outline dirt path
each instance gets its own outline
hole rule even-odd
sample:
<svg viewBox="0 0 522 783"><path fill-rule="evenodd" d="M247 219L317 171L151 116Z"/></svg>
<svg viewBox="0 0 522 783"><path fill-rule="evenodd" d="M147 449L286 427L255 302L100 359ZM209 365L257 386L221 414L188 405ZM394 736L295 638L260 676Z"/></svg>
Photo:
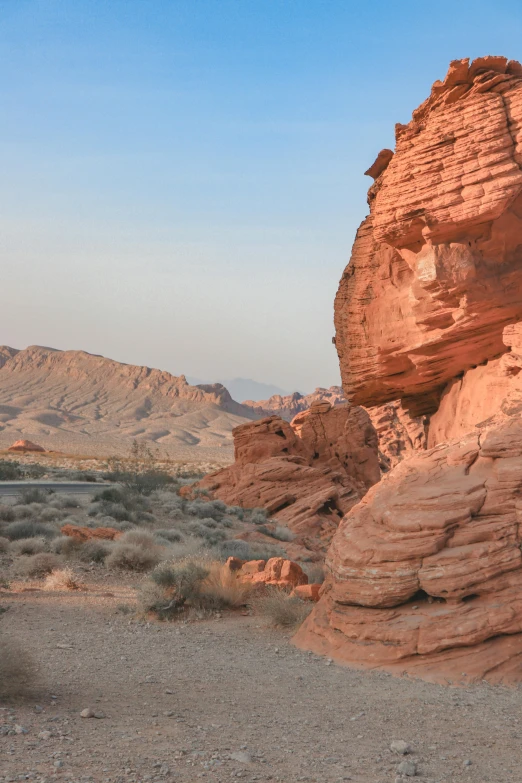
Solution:
<svg viewBox="0 0 522 783"><path fill-rule="evenodd" d="M3 598L11 607L1 620L1 630L31 648L39 663L45 686L25 705L0 709L0 780L65 781L228 781L236 777L248 781L354 781L358 783L394 783L402 758L389 750L391 740L405 740L411 744L418 775L412 779L427 782L515 783L521 780L521 692L486 685L460 690L344 668L291 647L287 634L266 629L262 619L238 615L184 625L138 623L117 609L133 595L129 589L101 587L86 594L28 592ZM104 718L82 718L79 712L88 707L105 714ZM22 726L28 733L12 734L15 725Z"/></svg>

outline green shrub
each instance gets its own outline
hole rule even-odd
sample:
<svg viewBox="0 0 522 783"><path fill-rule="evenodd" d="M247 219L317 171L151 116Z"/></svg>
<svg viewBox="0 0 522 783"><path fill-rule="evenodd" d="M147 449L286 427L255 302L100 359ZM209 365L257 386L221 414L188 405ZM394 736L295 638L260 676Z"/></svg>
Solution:
<svg viewBox="0 0 522 783"><path fill-rule="evenodd" d="M41 552L45 552L48 548L48 542L42 537L35 537L31 538L19 539L10 543L10 551L15 555L34 555Z"/></svg>
<svg viewBox="0 0 522 783"><path fill-rule="evenodd" d="M14 521L16 517L14 509L12 507L3 505L0 504L0 521L5 522L10 522Z"/></svg>
<svg viewBox="0 0 522 783"><path fill-rule="evenodd" d="M33 503L45 504L49 501L51 492L38 488L28 488L21 491L19 498L19 503L27 505Z"/></svg>
<svg viewBox="0 0 522 783"><path fill-rule="evenodd" d="M47 524L43 524L30 519L16 521L8 525L4 531L9 539L14 540L36 537L53 538L59 534L57 528Z"/></svg>
<svg viewBox="0 0 522 783"><path fill-rule="evenodd" d="M160 537L165 540L171 543L177 543L183 541L183 535L178 530L174 529L161 529L156 531L156 536Z"/></svg>
<svg viewBox="0 0 522 783"><path fill-rule="evenodd" d="M7 481L20 480L24 477L19 463L15 461L0 459L0 481Z"/></svg>
<svg viewBox="0 0 522 783"><path fill-rule="evenodd" d="M159 563L160 557L159 547L152 549L143 549L135 544L123 542L120 538L114 545L111 552L106 560L107 567L140 572L149 570Z"/></svg>
<svg viewBox="0 0 522 783"><path fill-rule="evenodd" d="M100 539L91 539L84 544L78 551L78 556L81 561L89 563L92 562L100 564L105 562L107 558L110 554L114 546L113 542Z"/></svg>
<svg viewBox="0 0 522 783"><path fill-rule="evenodd" d="M76 555L83 547L83 542L73 536L58 536L52 540L50 547L51 551L57 554L69 557Z"/></svg>

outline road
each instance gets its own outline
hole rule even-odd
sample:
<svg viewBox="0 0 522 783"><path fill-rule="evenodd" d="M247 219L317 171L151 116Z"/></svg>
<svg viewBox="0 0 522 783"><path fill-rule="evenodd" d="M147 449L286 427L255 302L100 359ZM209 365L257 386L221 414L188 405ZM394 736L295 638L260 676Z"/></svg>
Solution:
<svg viewBox="0 0 522 783"><path fill-rule="evenodd" d="M104 483L89 482L27 481L0 481L0 496L13 496L29 489L40 489L62 494L83 494L92 493L112 485Z"/></svg>

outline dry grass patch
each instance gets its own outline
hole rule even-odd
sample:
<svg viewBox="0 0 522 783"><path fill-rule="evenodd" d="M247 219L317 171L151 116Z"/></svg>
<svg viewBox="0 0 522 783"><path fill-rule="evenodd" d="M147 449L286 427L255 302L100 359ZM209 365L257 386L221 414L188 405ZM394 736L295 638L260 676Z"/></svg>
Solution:
<svg viewBox="0 0 522 783"><path fill-rule="evenodd" d="M0 536L0 554L3 554L8 552L10 546L10 542L7 538Z"/></svg>
<svg viewBox="0 0 522 783"><path fill-rule="evenodd" d="M2 637L0 639L0 699L10 699L26 696L36 681L36 672L34 662L28 653L15 640Z"/></svg>
<svg viewBox="0 0 522 783"><path fill-rule="evenodd" d="M44 589L51 591L69 591L81 589L81 585L75 572L69 567L59 569L53 570L46 578L44 584Z"/></svg>
<svg viewBox="0 0 522 783"><path fill-rule="evenodd" d="M272 624L279 627L295 627L301 624L311 612L313 606L312 602L304 601L296 596L290 596L288 592L276 587L267 587L265 592L257 598L256 605L260 612L269 618Z"/></svg>

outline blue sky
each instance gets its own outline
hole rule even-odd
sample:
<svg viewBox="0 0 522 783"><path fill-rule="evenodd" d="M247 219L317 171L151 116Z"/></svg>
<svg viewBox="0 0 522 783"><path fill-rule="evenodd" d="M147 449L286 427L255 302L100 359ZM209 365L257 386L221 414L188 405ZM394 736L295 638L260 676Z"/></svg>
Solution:
<svg viewBox="0 0 522 783"><path fill-rule="evenodd" d="M18 347L36 343L61 348L79 348L121 360L208 379L241 376L305 391L339 382L337 358L331 342L334 295L358 225L366 213L366 191L371 181L362 175L382 147L393 147L394 123L406 122L453 58L497 53L522 60L522 3L503 0L496 2L358 2L327 0L0 0L0 252L2 260L1 342Z"/></svg>

